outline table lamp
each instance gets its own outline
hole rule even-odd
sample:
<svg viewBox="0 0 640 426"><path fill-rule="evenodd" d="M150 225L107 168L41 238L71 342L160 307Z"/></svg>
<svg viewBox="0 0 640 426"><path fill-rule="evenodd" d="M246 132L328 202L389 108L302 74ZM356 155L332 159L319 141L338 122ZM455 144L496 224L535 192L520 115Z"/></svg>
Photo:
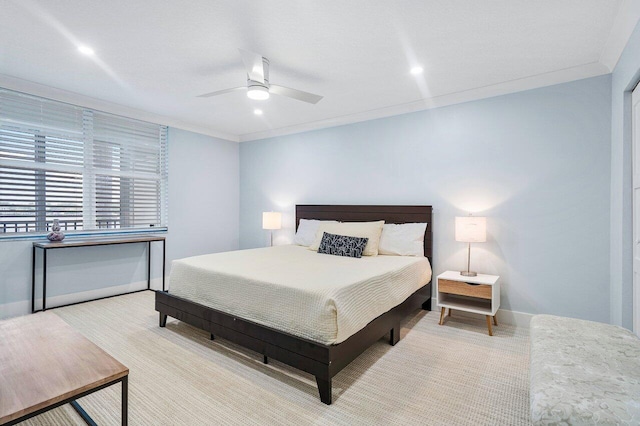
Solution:
<svg viewBox="0 0 640 426"><path fill-rule="evenodd" d="M470 244L478 242L486 242L486 217L466 216L468 217L455 217L455 241L468 243L468 255L467 270L459 272L463 276L467 276L472 277L477 276L477 273L470 271Z"/></svg>
<svg viewBox="0 0 640 426"><path fill-rule="evenodd" d="M266 230L270 230L270 246L273 246L273 230L281 229L282 218L280 212L263 212L262 228Z"/></svg>

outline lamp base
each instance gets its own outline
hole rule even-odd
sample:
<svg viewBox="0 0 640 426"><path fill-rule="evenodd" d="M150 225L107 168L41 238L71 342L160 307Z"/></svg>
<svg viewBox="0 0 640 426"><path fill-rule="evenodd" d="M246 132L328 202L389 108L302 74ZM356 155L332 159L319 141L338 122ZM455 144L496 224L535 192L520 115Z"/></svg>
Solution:
<svg viewBox="0 0 640 426"><path fill-rule="evenodd" d="M473 277L477 276L477 274L476 272L468 271L462 271L461 270L460 275L464 276Z"/></svg>

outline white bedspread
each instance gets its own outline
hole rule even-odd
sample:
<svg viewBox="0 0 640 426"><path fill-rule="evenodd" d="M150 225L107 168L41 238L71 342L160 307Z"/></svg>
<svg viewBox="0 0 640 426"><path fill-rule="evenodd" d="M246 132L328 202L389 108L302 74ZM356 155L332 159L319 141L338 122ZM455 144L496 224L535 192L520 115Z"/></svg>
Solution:
<svg viewBox="0 0 640 426"><path fill-rule="evenodd" d="M245 319L324 344L340 343L364 327L373 319L401 303L431 279L431 267L426 257L383 256L351 258L315 253L302 246L287 245L265 248L227 252L193 257L173 261L170 278L170 293L175 295Z"/></svg>

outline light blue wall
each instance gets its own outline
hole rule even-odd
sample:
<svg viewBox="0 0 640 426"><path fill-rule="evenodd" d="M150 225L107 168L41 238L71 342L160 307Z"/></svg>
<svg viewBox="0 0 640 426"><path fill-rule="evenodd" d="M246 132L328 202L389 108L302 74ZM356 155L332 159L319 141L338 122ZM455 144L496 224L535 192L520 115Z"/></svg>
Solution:
<svg viewBox="0 0 640 426"><path fill-rule="evenodd" d="M633 320L632 243L632 173L631 150L631 92L640 79L640 22L636 27L619 61L612 74L612 92L611 177L611 272L610 276L611 288L611 322L631 329Z"/></svg>
<svg viewBox="0 0 640 426"><path fill-rule="evenodd" d="M170 272L170 260L200 254L238 249L239 229L239 152L238 143L226 141L177 129L169 129L169 231L167 237L167 274ZM146 244L70 249L49 252L47 294L52 297L65 295L73 297L72 293L133 284L135 288L146 288ZM0 318L29 313L31 294L31 241L0 241ZM156 287L160 284L161 270L161 245L152 247L153 276ZM103 294L109 294L110 289L106 289Z"/></svg>
<svg viewBox="0 0 640 426"><path fill-rule="evenodd" d="M169 240L167 248L167 259L177 259L207 253L235 250L239 247L239 147L237 143L177 129L170 129L169 184Z"/></svg>
<svg viewBox="0 0 640 426"><path fill-rule="evenodd" d="M261 211L272 210L283 211L284 229L274 234L275 243L291 242L294 231L294 204L430 204L434 206L434 273L438 274L447 269L460 270L466 263L466 246L454 241L454 217L471 211L488 217L489 242L472 246L472 269L502 275L502 308L529 313L549 313L609 322L609 294L611 90L611 76L607 75L564 84L436 109L344 126L240 144L240 244L242 248L264 246L269 237L261 228Z"/></svg>

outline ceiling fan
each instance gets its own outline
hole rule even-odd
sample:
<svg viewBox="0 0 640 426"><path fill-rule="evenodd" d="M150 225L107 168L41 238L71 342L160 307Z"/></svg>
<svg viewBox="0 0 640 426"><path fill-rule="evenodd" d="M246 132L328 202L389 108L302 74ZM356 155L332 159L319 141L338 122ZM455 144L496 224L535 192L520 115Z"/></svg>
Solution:
<svg viewBox="0 0 640 426"><path fill-rule="evenodd" d="M259 100L266 100L272 94L283 96L309 103L314 104L320 101L323 97L318 95L274 84L270 84L269 79L269 60L262 56L245 50L239 49L247 72L247 85L245 86L221 90L200 95L197 97L211 97L237 91L247 91L247 95L250 99Z"/></svg>

